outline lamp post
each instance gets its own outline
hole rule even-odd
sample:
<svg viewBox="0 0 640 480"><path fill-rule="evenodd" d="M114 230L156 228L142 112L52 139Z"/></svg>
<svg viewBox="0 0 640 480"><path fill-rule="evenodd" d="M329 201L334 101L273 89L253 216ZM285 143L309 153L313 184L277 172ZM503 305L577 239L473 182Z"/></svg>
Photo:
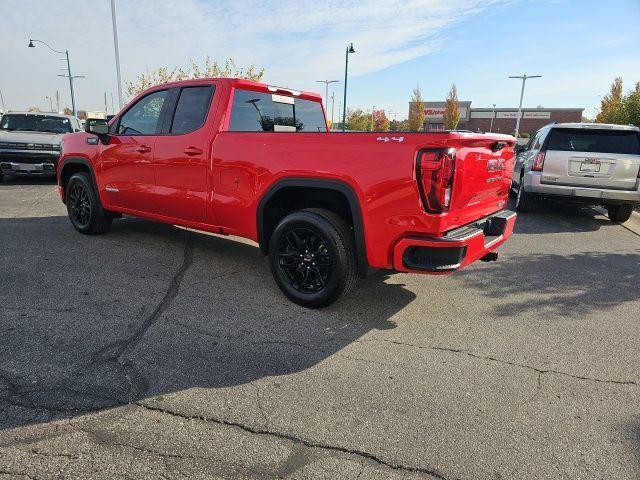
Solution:
<svg viewBox="0 0 640 480"><path fill-rule="evenodd" d="M55 111L53 109L53 105L52 98L48 96L45 96L45 99L48 99L50 104L50 112L51 112Z"/></svg>
<svg viewBox="0 0 640 480"><path fill-rule="evenodd" d="M332 103L331 116L331 120L332 128L333 130L334 120L335 100L335 92L332 92L331 99Z"/></svg>
<svg viewBox="0 0 640 480"><path fill-rule="evenodd" d="M4 100L1 89L0 92L0 102L2 105L3 114L4 113L6 113L6 109L5 107Z"/></svg>
<svg viewBox="0 0 640 480"><path fill-rule="evenodd" d="M491 133L492 132L492 128L496 112L495 110L496 106L496 104L493 104L493 108L491 120L490 124L490 128L489 132Z"/></svg>
<svg viewBox="0 0 640 480"><path fill-rule="evenodd" d="M342 129L343 133L346 129L346 110L347 86L348 64L348 58L350 53L356 53L352 43L351 42L347 48L346 47L345 68L344 93L343 102L343 108Z"/></svg>
<svg viewBox="0 0 640 480"><path fill-rule="evenodd" d="M325 95L324 99L325 115L328 116L328 85L332 83L336 83L340 81L338 80L317 80L316 83L324 83L325 85Z"/></svg>
<svg viewBox="0 0 640 480"><path fill-rule="evenodd" d="M124 105L123 103L122 88L120 65L119 48L117 29L116 11L115 0L111 0L112 27L113 33L114 47L115 53L116 71L118 91L119 106L120 110Z"/></svg>
<svg viewBox="0 0 640 480"><path fill-rule="evenodd" d="M34 39L30 39L28 46L30 48L35 48L34 42L40 43L44 45L48 48L55 53L62 54L66 54L67 71L67 75L58 74L58 76L62 77L69 78L69 82L72 105L73 116L77 115L73 81L76 78L84 78L84 76L72 76L71 71L68 50L62 51L58 51L52 48L50 45L43 41Z"/></svg>
<svg viewBox="0 0 640 480"><path fill-rule="evenodd" d="M372 106L371 120L371 124L370 131L374 131L374 119L375 105Z"/></svg>
<svg viewBox="0 0 640 480"><path fill-rule="evenodd" d="M508 76L513 79L517 78L522 80L522 85L519 105L515 133L515 137L518 138L519 132L520 122L522 114L522 105L525 86L526 80L532 78L541 78L541 75L533 75L529 76L525 74L521 76Z"/></svg>

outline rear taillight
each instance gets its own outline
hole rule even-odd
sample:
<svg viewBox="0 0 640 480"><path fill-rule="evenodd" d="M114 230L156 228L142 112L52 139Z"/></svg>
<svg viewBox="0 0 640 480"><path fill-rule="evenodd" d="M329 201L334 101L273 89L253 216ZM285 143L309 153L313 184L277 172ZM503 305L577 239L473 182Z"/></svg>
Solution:
<svg viewBox="0 0 640 480"><path fill-rule="evenodd" d="M416 168L416 175L424 208L427 213L443 213L448 211L451 202L454 176L455 171L456 151L453 147L448 149L423 150L419 153Z"/></svg>
<svg viewBox="0 0 640 480"><path fill-rule="evenodd" d="M543 169L545 158L545 153L544 151L540 151L537 155L532 166L532 170L541 172Z"/></svg>

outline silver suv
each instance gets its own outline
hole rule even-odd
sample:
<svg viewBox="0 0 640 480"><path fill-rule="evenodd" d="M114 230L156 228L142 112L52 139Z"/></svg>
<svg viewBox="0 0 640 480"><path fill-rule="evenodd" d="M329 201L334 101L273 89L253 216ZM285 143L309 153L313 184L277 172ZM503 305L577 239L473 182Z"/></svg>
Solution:
<svg viewBox="0 0 640 480"><path fill-rule="evenodd" d="M35 112L10 112L3 115L0 121L0 181L5 174L22 175L54 176L58 159L60 155L60 145L62 137L66 134L82 130L78 117L53 113Z"/></svg>
<svg viewBox="0 0 640 480"><path fill-rule="evenodd" d="M585 123L558 123L545 126L534 135L523 150L516 158L511 193L516 199L516 210L523 212L529 211L537 197L547 197L605 206L611 220L621 222L628 220L635 205L640 204L640 128L631 126Z"/></svg>

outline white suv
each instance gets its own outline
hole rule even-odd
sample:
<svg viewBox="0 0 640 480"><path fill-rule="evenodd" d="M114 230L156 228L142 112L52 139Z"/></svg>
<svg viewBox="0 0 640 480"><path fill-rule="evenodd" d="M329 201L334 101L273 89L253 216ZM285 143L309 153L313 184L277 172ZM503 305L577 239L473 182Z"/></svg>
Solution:
<svg viewBox="0 0 640 480"><path fill-rule="evenodd" d="M640 128L631 126L585 123L557 123L545 126L534 135L524 149L516 158L513 178L512 193L516 198L516 209L522 212L529 211L537 197L552 197L606 207L611 220L621 222L628 220L635 205L640 205Z"/></svg>

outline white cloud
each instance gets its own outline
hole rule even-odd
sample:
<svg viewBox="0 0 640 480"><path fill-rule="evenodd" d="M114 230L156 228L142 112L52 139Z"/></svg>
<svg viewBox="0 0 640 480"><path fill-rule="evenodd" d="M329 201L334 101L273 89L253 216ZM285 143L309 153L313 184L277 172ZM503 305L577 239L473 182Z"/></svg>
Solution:
<svg viewBox="0 0 640 480"><path fill-rule="evenodd" d="M317 90L316 78L342 78L346 44L353 42L358 53L351 65L350 73L355 76L369 73L422 56L440 48L447 32L460 21L506 0L413 0L401 2L387 0L366 2L349 0L307 1L293 2L254 0L225 2L197 0L168 1L144 0L131 2L117 1L121 58L124 79L131 79L141 72L163 66L186 65L190 57L198 60L209 54L214 59L236 58L238 65L252 64L266 67L268 82ZM55 76L60 66L55 55L41 48L27 50L26 45L30 36L48 41L57 49L69 48L75 74L85 74L88 78L77 81L77 97L81 108L101 108L103 92L116 92L109 4L107 0L84 1L60 0L53 2L28 0L11 2L3 8L0 29L1 60L0 86L10 107L17 108L45 104L44 96L53 94L57 88L67 99L67 85Z"/></svg>

